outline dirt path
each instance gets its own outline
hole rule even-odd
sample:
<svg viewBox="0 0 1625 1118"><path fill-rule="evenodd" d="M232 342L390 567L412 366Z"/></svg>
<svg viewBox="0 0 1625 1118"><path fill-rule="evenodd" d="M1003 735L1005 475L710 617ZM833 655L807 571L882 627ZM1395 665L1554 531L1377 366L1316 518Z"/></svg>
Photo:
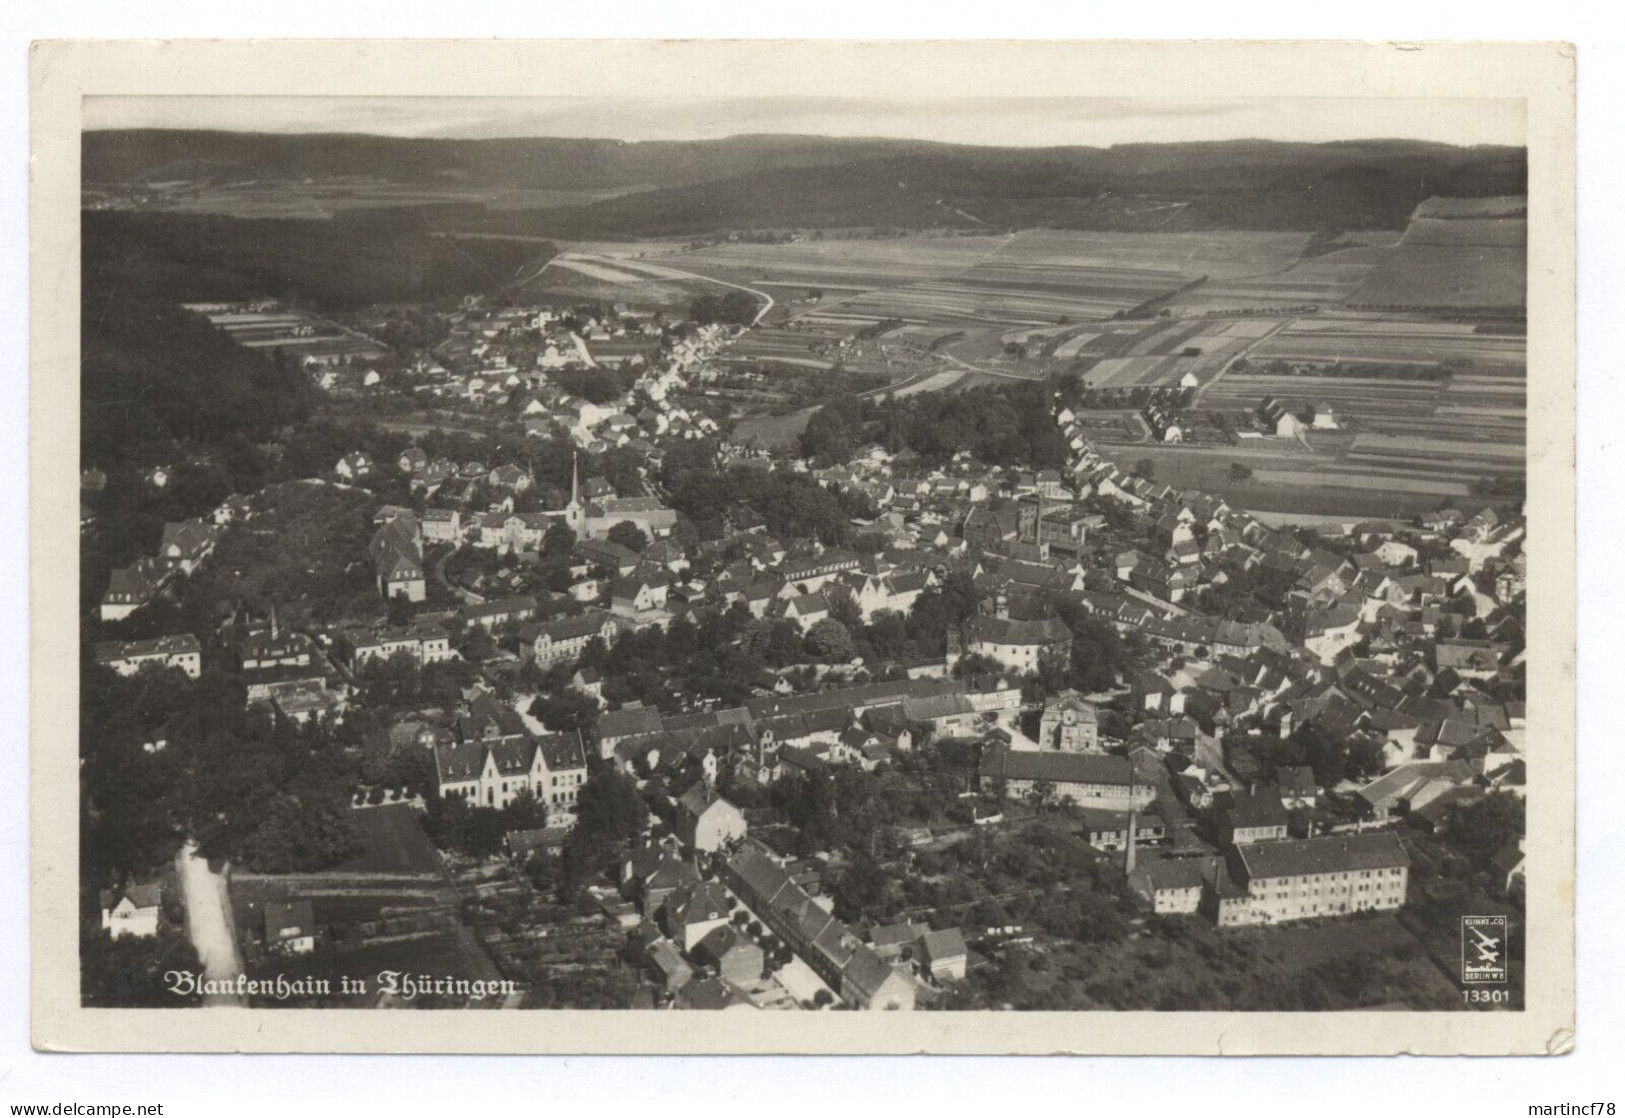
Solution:
<svg viewBox="0 0 1625 1118"><path fill-rule="evenodd" d="M1032 374L1020 372L991 369L975 365L948 353L939 351L936 355L944 360L965 370L990 376L1019 381L1043 381L1043 374Z"/></svg>
<svg viewBox="0 0 1625 1118"><path fill-rule="evenodd" d="M699 274L673 268L661 262L658 269L669 276L701 281L745 292L764 301L749 325L758 325L769 311L776 305L775 299L765 291ZM624 263L615 258L576 253L571 255L571 259L590 264L598 264L610 269ZM556 262L560 262L558 257L550 260L519 283L528 282L540 275ZM668 277L649 276L650 281Z"/></svg>
<svg viewBox="0 0 1625 1118"><path fill-rule="evenodd" d="M233 929L225 875L211 872L206 859L197 856L195 844L189 842L177 856L176 863L186 914L187 933L200 958L206 979L233 983L244 972ZM205 1006L247 1006L247 999L228 994L212 994L204 997Z"/></svg>
<svg viewBox="0 0 1625 1118"><path fill-rule="evenodd" d="M679 276L711 283L745 292L765 301L749 325L756 327L776 304L773 297L765 291L699 274L687 272L662 264L658 266L663 270ZM613 262L606 259L606 264Z"/></svg>
<svg viewBox="0 0 1625 1118"><path fill-rule="evenodd" d="M1298 316L1291 316L1281 319L1274 329L1261 337L1253 340L1239 352L1232 356L1215 375L1194 390L1191 407L1195 408L1199 406L1204 395L1240 361L1250 356L1257 348L1296 321Z"/></svg>

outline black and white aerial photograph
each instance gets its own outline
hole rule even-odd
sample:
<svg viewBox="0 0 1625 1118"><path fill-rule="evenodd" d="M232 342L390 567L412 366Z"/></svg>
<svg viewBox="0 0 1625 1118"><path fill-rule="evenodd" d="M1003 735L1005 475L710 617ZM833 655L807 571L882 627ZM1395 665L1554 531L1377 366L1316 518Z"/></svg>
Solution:
<svg viewBox="0 0 1625 1118"><path fill-rule="evenodd" d="M1526 786L1547 757L1526 735L1530 172L1526 102L1520 98L856 97L828 96L85 96L79 144L78 992L84 1008L863 1012L1044 1011L1519 1013L1526 1000Z"/></svg>

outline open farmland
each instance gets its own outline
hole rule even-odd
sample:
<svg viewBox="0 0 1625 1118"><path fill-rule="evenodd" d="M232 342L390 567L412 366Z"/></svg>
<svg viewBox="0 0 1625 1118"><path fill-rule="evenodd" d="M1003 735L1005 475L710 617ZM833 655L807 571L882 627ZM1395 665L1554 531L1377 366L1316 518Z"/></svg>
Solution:
<svg viewBox="0 0 1625 1118"><path fill-rule="evenodd" d="M950 369L942 372L923 373L883 389L876 390L877 393L884 393L894 398L904 398L921 392L938 391L953 387L972 374Z"/></svg>
<svg viewBox="0 0 1625 1118"><path fill-rule="evenodd" d="M1350 299L1352 305L1391 308L1455 308L1512 309L1526 306L1526 224L1524 198L1468 199L1436 199L1427 200L1417 208L1398 248L1389 250Z"/></svg>
<svg viewBox="0 0 1625 1118"><path fill-rule="evenodd" d="M1178 488L1201 488L1248 510L1359 519L1380 518L1405 519L1448 502L1460 502L1469 494L1472 481L1494 473L1513 473L1522 464L1499 460L1505 470L1482 468L1490 462L1459 469L1442 461L1389 461L1371 448L1350 454L1350 439L1312 435L1309 449L1295 439L1249 439L1234 447L1196 447L1096 441L1099 451L1126 467L1146 459L1152 463L1155 479ZM1229 472L1233 462L1247 467L1253 475L1240 481ZM1500 497L1473 497L1474 502L1495 503Z"/></svg>
<svg viewBox="0 0 1625 1118"><path fill-rule="evenodd" d="M724 243L690 251L673 242L674 267L735 282L753 284L757 281L814 288L843 287L854 290L902 285L961 272L1002 245L1006 237L923 236L906 238L802 241L782 244Z"/></svg>
<svg viewBox="0 0 1625 1118"><path fill-rule="evenodd" d="M872 240L829 240L774 244L729 243L691 250L672 242L670 261L684 270L746 284L816 289L835 296L854 314L873 317L1003 324L1053 324L1063 315L1076 319L1103 318L1166 295L1204 276L1226 278L1276 272L1296 261L1308 238L1302 234L1240 233L1092 233L1056 230L1030 230L1003 236L925 236ZM652 241L612 254L657 262Z"/></svg>
<svg viewBox="0 0 1625 1118"><path fill-rule="evenodd" d="M1490 332L1482 324L1436 321L1414 316L1401 318L1318 316L1297 320L1259 346L1245 367L1238 367L1202 391L1202 406L1222 410L1251 411L1266 396L1275 396L1293 410L1319 406L1364 431L1450 440L1465 455L1476 445L1523 447L1527 411L1524 339L1520 334Z"/></svg>
<svg viewBox="0 0 1625 1118"><path fill-rule="evenodd" d="M1260 347L1255 355L1261 360L1273 359L1312 362L1357 362L1428 366L1436 366L1451 362L1512 368L1524 366L1525 338L1518 334L1486 332L1475 322L1442 321L1421 316L1386 316L1368 313L1344 313L1298 318Z"/></svg>
<svg viewBox="0 0 1625 1118"><path fill-rule="evenodd" d="M226 310L211 304L188 304L188 309L205 314L213 325L224 331L236 342L246 348L267 351L281 351L293 358L314 358L329 361L340 358L363 360L384 356L387 350L366 336L301 310L276 308L259 311Z"/></svg>
<svg viewBox="0 0 1625 1118"><path fill-rule="evenodd" d="M1300 233L1216 232L1202 233L1104 233L1057 230L1033 230L1017 234L1008 245L982 267L1019 267L1041 282L1047 277L1062 285L1072 283L1075 273L1139 273L1190 280L1198 277L1227 278L1273 272L1298 259L1309 237Z"/></svg>
<svg viewBox="0 0 1625 1118"><path fill-rule="evenodd" d="M1122 298L1107 295L1103 298L1072 291L1059 293L1022 287L1018 282L999 286L958 278L865 292L844 305L854 313L880 318L897 318L972 327L991 328L1011 324L1051 324L1063 317L1099 317L1123 308Z"/></svg>
<svg viewBox="0 0 1625 1118"><path fill-rule="evenodd" d="M1524 473L1527 401L1524 336L1507 321L1442 321L1415 314L1340 311L1275 321L1280 330L1262 339L1246 359L1198 389L1197 409L1230 414L1241 431L1267 396L1303 417L1330 414L1334 429L1309 431L1307 438L1243 437L1234 447L1152 447L1106 432L1096 442L1126 463L1151 456L1163 481L1215 489L1240 506L1254 510L1364 517L1404 516L1446 501L1517 500L1516 496L1485 498L1474 491L1486 479L1520 479ZM1121 355L1098 361L1087 379L1103 385L1139 375L1144 357ZM1227 473L1232 461L1248 468L1252 476L1238 480ZM1261 328L1269 319L1243 319L1233 325Z"/></svg>
<svg viewBox="0 0 1625 1118"><path fill-rule="evenodd" d="M756 327L728 347L721 356L729 361L776 362L818 368L830 368L835 362L834 347L851 334L849 330L822 330L798 323L787 327Z"/></svg>
<svg viewBox="0 0 1625 1118"><path fill-rule="evenodd" d="M902 354L876 351L867 363L840 349L842 340L889 322L882 340L943 356L943 366L987 378L1047 376L1069 370L1113 386L1173 384L1189 372L1209 378L1278 323L1173 320L1113 321L1128 311L1164 299L1206 276L1245 276L1286 267L1299 256L1307 238L1300 234L1110 234L1041 230L994 238L920 237L878 241L835 241L717 246L681 254L681 268L769 288L784 287L783 310L729 348L730 358L814 363L835 360L895 377L901 370L915 391L966 382L927 376ZM1002 348L1011 341L1027 346L1026 356L1006 357Z"/></svg>
<svg viewBox="0 0 1625 1118"><path fill-rule="evenodd" d="M1028 341L1029 355L1035 358L1053 358L1060 370L1079 375L1086 386L1101 388L1161 387L1177 385L1187 374L1192 376L1205 385L1234 360L1247 353L1287 321L1280 319L1158 319L1154 320L1089 324Z"/></svg>
<svg viewBox="0 0 1625 1118"><path fill-rule="evenodd" d="M1455 198L1449 197L1434 197L1421 202L1414 211L1413 218L1463 219L1518 218L1527 216L1527 197L1519 195Z"/></svg>
<svg viewBox="0 0 1625 1118"><path fill-rule="evenodd" d="M1432 378L1229 373L1201 395L1201 409L1249 415L1267 395L1301 415L1329 411L1342 430L1310 431L1306 438L1246 437L1230 448L1155 447L1138 444L1111 446L1111 435L1096 439L1102 450L1128 464L1148 454L1157 463L1157 477L1172 484L1211 488L1248 509L1350 516L1402 516L1472 495L1476 484L1488 478L1522 478L1524 471L1525 425L1522 369L1496 375L1474 370L1447 370ZM1253 476L1240 481L1227 475L1232 462L1248 467Z"/></svg>
<svg viewBox="0 0 1625 1118"><path fill-rule="evenodd" d="M1418 417L1427 419L1442 400L1445 386L1438 380L1365 377L1263 375L1250 371L1233 371L1200 396L1202 407L1222 411L1252 412L1267 395L1278 399L1291 410L1298 411L1311 406L1329 407L1340 420L1359 419L1363 426L1383 427L1395 421Z"/></svg>
<svg viewBox="0 0 1625 1118"><path fill-rule="evenodd" d="M1522 308L1525 304L1525 249L1504 247L1417 245L1397 248L1378 265L1349 302L1360 306L1405 308Z"/></svg>
<svg viewBox="0 0 1625 1118"><path fill-rule="evenodd" d="M1278 272L1241 277L1212 279L1175 296L1170 302L1176 313L1224 315L1269 312L1293 308L1337 306L1350 298L1382 259L1387 248L1356 244L1296 261Z"/></svg>
<svg viewBox="0 0 1625 1118"><path fill-rule="evenodd" d="M925 236L870 240L818 240L779 244L729 243L696 248L650 241L623 246L577 245L564 259L565 269L587 257L596 268L658 275L663 266L775 293L776 305L761 325L728 347L725 359L843 367L885 375L916 392L1009 377L1036 378L1071 371L1085 375L1109 361L1091 381L1121 386L1174 384L1189 372L1208 379L1279 324L1221 320L1190 322L1158 317L1124 322L1125 312L1150 308L1207 277L1237 278L1277 272L1297 261L1308 239L1304 234L1218 233L1145 234L1031 230L1002 236ZM1007 355L1003 349L1011 341L1026 346L1026 354ZM857 344L879 327L880 345ZM933 375L952 371L966 373L966 378Z"/></svg>
<svg viewBox="0 0 1625 1118"><path fill-rule="evenodd" d="M1417 216L1407 234L1350 234L1306 257L1304 235L1095 234L1035 230L997 239L914 238L883 242L726 246L681 256L683 269L704 255L752 271L729 273L734 282L785 284L781 324L747 332L729 355L835 365L886 376L895 395L954 390L1026 376L1078 375L1089 388L1173 387L1192 375L1198 387L1197 411L1228 414L1239 431L1267 395L1302 414L1330 412L1334 426L1299 438L1241 438L1233 446L1165 446L1142 442L1141 424L1113 423L1095 435L1101 451L1130 463L1149 456L1168 483L1212 489L1245 508L1333 516L1398 517L1471 497L1485 479L1521 478L1526 416L1525 339L1517 319L1354 308L1369 285L1400 253L1431 254L1446 268L1452 252L1511 253L1520 286L1523 263L1514 201L1490 200L1477 209L1444 203ZM966 245L978 241L979 255L967 261ZM1231 477L1232 462L1252 473Z"/></svg>
<svg viewBox="0 0 1625 1118"><path fill-rule="evenodd" d="M956 274L871 293L853 301L853 307L881 316L990 324L1040 325L1066 318L1085 321L1103 319L1168 296L1204 277L1237 277L1279 270L1298 257L1307 238L1299 234L1214 233L1144 234L1033 230L1015 234Z"/></svg>

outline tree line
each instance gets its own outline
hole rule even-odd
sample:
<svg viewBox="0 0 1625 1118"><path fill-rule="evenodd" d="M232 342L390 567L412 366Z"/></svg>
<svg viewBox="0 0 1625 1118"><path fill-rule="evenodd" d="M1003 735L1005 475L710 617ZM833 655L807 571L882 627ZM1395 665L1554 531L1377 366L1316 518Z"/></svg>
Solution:
<svg viewBox="0 0 1625 1118"><path fill-rule="evenodd" d="M874 442L891 453L914 452L928 465L942 464L963 450L985 465L1036 469L1064 467L1068 449L1051 413L1051 400L1044 385L1027 383L980 388L958 393L921 393L902 398L832 400L812 416L798 443L802 455L822 465L846 463L859 447Z"/></svg>

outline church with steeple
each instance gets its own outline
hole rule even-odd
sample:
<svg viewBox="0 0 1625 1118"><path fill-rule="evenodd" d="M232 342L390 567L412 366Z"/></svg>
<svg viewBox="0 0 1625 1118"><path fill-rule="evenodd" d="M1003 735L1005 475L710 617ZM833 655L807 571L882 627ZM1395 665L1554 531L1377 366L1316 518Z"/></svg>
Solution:
<svg viewBox="0 0 1625 1118"><path fill-rule="evenodd" d="M578 537L582 537L586 519L586 510L581 498L579 478L579 455L572 453L572 479L570 500L565 509L565 523Z"/></svg>

